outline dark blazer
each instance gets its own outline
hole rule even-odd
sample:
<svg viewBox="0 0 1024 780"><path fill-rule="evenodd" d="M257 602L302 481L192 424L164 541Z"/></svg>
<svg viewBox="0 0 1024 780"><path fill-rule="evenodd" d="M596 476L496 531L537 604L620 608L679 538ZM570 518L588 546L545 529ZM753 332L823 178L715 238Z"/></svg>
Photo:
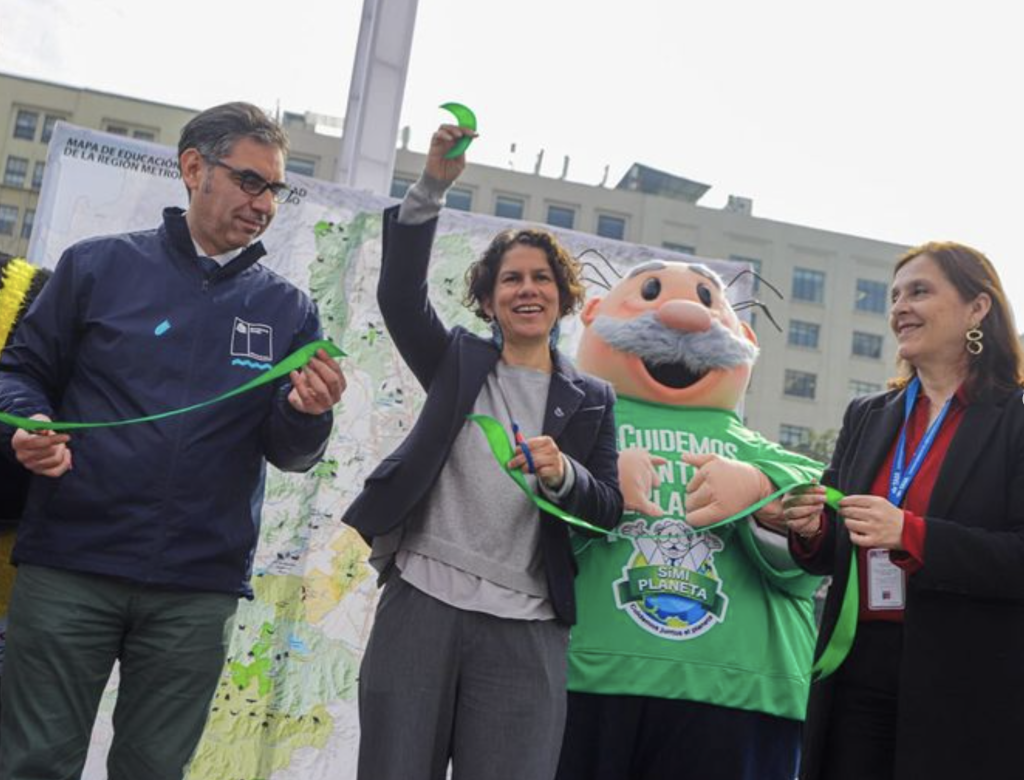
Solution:
<svg viewBox="0 0 1024 780"><path fill-rule="evenodd" d="M495 344L458 327L448 330L440 321L428 298L427 272L437 219L418 226L397 223L397 206L385 211L382 267L377 297L387 329L403 358L428 394L415 426L400 446L367 477L364 488L341 519L368 537L384 534L402 524L432 488L458 435L500 353ZM620 521L623 505L618 483L613 391L606 382L577 372L557 351L546 406L543 433L554 438L562 452L572 461L577 481L561 506L571 513L601 527L612 528ZM558 618L569 625L575 622L574 580L576 565L571 551L567 526L561 521L541 511L540 543L550 597Z"/></svg>
<svg viewBox="0 0 1024 780"><path fill-rule="evenodd" d="M1021 390L971 402L946 454L924 519L927 525L923 567L908 578L900 672L895 780L1004 779L1024 777L1024 405ZM832 461L821 481L848 494L867 494L901 428L905 391L892 391L855 400L848 408ZM817 557L804 563L810 572L835 575L825 606L816 655L820 654L834 630L849 571L851 542L845 527L826 523L826 535ZM816 780L821 776L822 755L829 722L833 683L831 678L812 686L806 727L801 779Z"/></svg>

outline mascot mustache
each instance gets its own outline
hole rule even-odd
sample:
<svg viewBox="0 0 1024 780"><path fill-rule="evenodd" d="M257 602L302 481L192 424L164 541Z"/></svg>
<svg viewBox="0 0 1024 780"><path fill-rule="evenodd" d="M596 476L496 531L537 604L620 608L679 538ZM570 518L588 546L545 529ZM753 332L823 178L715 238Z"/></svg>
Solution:
<svg viewBox="0 0 1024 780"><path fill-rule="evenodd" d="M638 317L624 320L602 315L596 318L592 326L595 332L615 350L636 355L649 365L682 365L698 375L716 369L727 369L742 365L752 365L760 351L755 344L735 334L714 319L709 330L701 332L686 332L665 326L657 318L655 312L648 312Z"/></svg>

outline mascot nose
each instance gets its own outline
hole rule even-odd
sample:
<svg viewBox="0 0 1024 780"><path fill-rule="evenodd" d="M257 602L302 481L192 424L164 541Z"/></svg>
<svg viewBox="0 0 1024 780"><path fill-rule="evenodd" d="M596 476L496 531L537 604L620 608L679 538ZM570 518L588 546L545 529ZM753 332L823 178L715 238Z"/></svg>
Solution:
<svg viewBox="0 0 1024 780"><path fill-rule="evenodd" d="M706 307L689 301L673 300L665 303L656 312L657 319L667 327L686 332L703 332L710 329L712 321L711 314Z"/></svg>

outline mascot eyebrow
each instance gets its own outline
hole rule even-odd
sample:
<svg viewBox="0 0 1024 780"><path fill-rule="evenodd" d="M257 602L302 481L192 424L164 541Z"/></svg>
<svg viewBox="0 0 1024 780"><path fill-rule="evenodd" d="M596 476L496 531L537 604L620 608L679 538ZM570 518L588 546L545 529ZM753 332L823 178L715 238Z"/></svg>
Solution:
<svg viewBox="0 0 1024 780"><path fill-rule="evenodd" d="M624 276L602 253L593 248L588 248L579 254L576 259L584 269L585 274L588 271L596 275L597 279L584 276L585 279L608 291L613 285L598 266L591 262L581 260L588 254L596 255L605 265L612 274L620 280L624 278L633 278L639 274L666 269L670 265L667 261L656 259L648 260L630 268ZM701 263L686 263L688 268L712 282L723 293L727 288L719 275Z"/></svg>
<svg viewBox="0 0 1024 780"><path fill-rule="evenodd" d="M667 269L668 265L666 261L654 259L644 262L630 269L624 278L630 279L644 273ZM724 292L725 286L719 276L705 265L698 263L686 263L687 268L697 274L705 278L716 286L718 290Z"/></svg>

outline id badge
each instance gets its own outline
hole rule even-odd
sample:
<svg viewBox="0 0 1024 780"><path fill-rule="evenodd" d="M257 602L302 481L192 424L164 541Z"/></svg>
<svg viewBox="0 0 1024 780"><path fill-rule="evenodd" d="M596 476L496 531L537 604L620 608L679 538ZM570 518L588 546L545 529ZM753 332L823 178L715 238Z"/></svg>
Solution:
<svg viewBox="0 0 1024 780"><path fill-rule="evenodd" d="M891 562L888 549L875 549L867 550L868 570L867 574L868 610L880 610L903 609L905 605L904 571Z"/></svg>

